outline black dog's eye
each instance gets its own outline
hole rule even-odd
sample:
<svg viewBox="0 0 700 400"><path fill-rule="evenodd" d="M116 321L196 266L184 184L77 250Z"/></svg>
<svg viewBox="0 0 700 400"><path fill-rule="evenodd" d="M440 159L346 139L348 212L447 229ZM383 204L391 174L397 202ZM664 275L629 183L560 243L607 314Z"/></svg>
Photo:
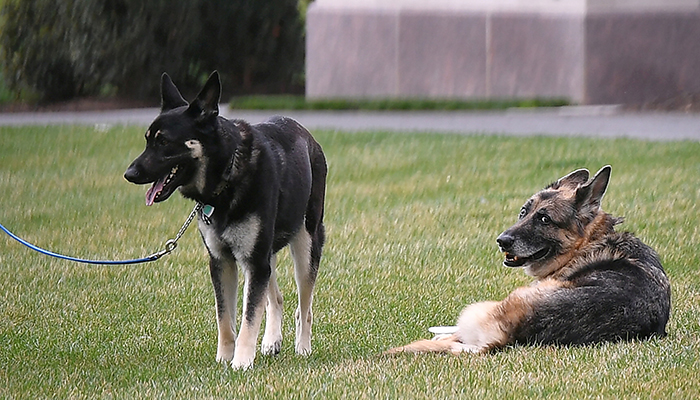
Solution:
<svg viewBox="0 0 700 400"><path fill-rule="evenodd" d="M540 216L539 214L539 220L542 224L547 225L551 223L552 222L551 217L545 214L541 214Z"/></svg>
<svg viewBox="0 0 700 400"><path fill-rule="evenodd" d="M155 140L156 144L160 146L164 146L168 144L170 142L162 135L158 135Z"/></svg>

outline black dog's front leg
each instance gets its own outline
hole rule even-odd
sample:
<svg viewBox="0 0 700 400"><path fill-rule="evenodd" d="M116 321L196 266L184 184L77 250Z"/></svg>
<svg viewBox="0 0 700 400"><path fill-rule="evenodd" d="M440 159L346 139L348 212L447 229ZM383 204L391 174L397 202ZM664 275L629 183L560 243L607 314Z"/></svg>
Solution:
<svg viewBox="0 0 700 400"><path fill-rule="evenodd" d="M218 259L212 256L210 258L210 272L215 294L218 335L218 341L216 359L217 362L228 362L232 360L234 356L234 350L236 339L236 333L235 329L237 305L238 273L235 261L231 258Z"/></svg>
<svg viewBox="0 0 700 400"><path fill-rule="evenodd" d="M256 351L257 338L260 330L265 303L271 272L269 256L258 260L240 261L245 277L243 308L243 315L240 333L236 342L234 358L231 364L232 368L237 369L247 369L252 367Z"/></svg>

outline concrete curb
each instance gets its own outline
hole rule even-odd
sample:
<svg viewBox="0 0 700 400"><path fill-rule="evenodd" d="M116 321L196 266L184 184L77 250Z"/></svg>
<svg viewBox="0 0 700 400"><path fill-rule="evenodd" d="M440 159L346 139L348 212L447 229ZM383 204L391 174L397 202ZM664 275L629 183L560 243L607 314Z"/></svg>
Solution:
<svg viewBox="0 0 700 400"><path fill-rule="evenodd" d="M620 106L582 106L553 108L515 109L499 111L308 111L232 110L222 104L221 113L228 118L238 118L254 123L263 121L273 115L285 115L296 119L310 130L367 131L423 132L463 134L493 134L523 136L543 135L550 136L602 137L614 138L623 137L657 141L684 140L700 141L700 114L653 112L635 113L623 112ZM52 125L63 124L96 125L104 128L113 125L136 125L147 126L159 112L158 108L75 112L0 113L0 126Z"/></svg>

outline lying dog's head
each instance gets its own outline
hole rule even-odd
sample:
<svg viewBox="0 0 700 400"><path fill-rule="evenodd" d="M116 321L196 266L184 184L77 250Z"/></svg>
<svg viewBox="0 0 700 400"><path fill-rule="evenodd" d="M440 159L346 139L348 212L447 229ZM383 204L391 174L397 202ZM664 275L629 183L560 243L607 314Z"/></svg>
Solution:
<svg viewBox="0 0 700 400"><path fill-rule="evenodd" d="M167 74L162 74L161 87L162 100L161 112L146 131L146 148L131 164L123 176L132 183L143 184L154 183L146 193L146 204L151 205L155 202L165 201L179 186L184 195L189 186L191 192L204 186L204 142L213 140L217 136L211 133L217 127L216 123L221 87L218 73L214 71L197 97L189 104L184 99Z"/></svg>
<svg viewBox="0 0 700 400"><path fill-rule="evenodd" d="M606 165L589 182L589 171L585 169L577 170L561 178L530 198L521 209L517 223L502 233L497 239L501 251L505 253L504 265L511 267L524 267L527 274L538 277L544 277L559 269L570 260L575 250L586 240L601 233L607 233L617 221L612 218L607 218L603 221L593 223L600 216L608 216L599 208L609 182L611 167Z"/></svg>

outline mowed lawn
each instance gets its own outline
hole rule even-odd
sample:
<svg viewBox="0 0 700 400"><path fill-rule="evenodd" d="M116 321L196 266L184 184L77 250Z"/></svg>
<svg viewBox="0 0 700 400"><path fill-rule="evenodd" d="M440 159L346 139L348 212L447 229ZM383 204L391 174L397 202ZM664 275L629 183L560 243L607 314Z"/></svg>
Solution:
<svg viewBox="0 0 700 400"><path fill-rule="evenodd" d="M174 253L157 262L133 266L94 266L53 259L30 251L0 232L0 398L153 398L320 399L557 398L660 398L691 399L700 395L700 143L541 137L525 138L423 134L313 132L326 151L329 167L325 221L328 234L314 301L313 354L304 359L293 351L296 296L290 257L282 251L277 272L285 300L284 345L278 357L257 356L252 371L234 371L215 362L216 334L213 293L209 280L206 251L193 225ZM588 167L593 173L606 163L613 166L611 182L603 203L604 210L627 219L619 228L632 231L659 252L673 285L673 305L668 337L651 341L578 347L513 347L488 355L382 357L383 350L429 335L429 326L453 323L462 307L474 301L501 299L514 288L531 282L521 270L505 268L494 238L515 221L520 207L533 192L576 168ZM68 255L104 259L138 258L154 252L176 233L193 205L178 195L151 208L144 205L145 186L129 185L121 175L143 146L143 128L54 126L0 129L0 223L31 242Z"/></svg>

